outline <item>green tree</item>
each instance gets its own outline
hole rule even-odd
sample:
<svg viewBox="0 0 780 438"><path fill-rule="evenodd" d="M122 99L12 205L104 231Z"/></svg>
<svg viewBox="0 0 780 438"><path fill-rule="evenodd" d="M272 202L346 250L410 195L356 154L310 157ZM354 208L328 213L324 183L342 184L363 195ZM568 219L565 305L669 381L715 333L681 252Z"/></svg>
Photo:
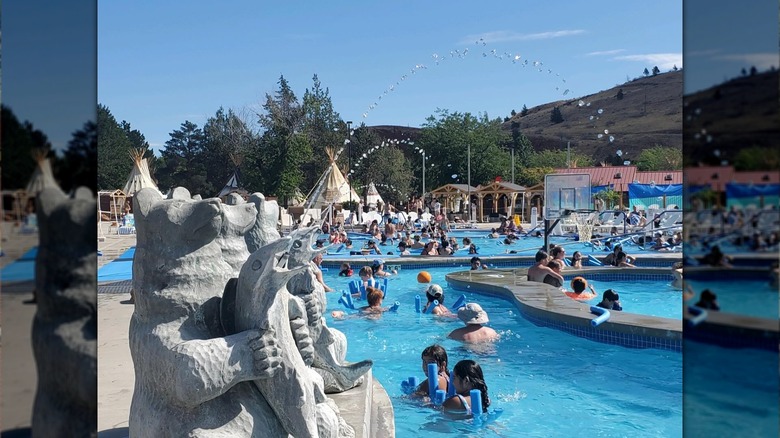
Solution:
<svg viewBox="0 0 780 438"><path fill-rule="evenodd" d="M511 141L507 133L501 130L501 119L488 119L487 115L474 116L469 113L450 113L446 110L437 110L438 118L430 116L424 125L418 143L428 156L427 165L432 167L426 168L426 189L429 191L439 186L453 182L453 175L457 175L462 182L466 183L468 173L467 158L469 146L471 151L471 182L473 186L493 181L498 176L505 177L511 173L509 155L505 148ZM416 176L421 174L421 167L414 163Z"/></svg>
<svg viewBox="0 0 780 438"><path fill-rule="evenodd" d="M600 191L593 195L593 198L602 200L606 209L611 209L615 206L619 204L621 195L620 193L611 189L607 189Z"/></svg>
<svg viewBox="0 0 780 438"><path fill-rule="evenodd" d="M203 148L205 142L203 132L196 124L186 120L181 124L180 128L170 133L170 137L161 153L161 163L158 173L159 187L162 191L179 186L186 188L194 195L199 194L205 198L214 196L221 187L217 188L222 182L215 183L208 180L206 168L213 163L207 163L204 159Z"/></svg>
<svg viewBox="0 0 780 438"><path fill-rule="evenodd" d="M21 123L11 109L3 105L1 109L0 134L3 147L2 152L2 189L17 189L24 188L32 175L36 165L32 155L33 150L40 149L51 150L51 145L44 133L36 128L28 121Z"/></svg>
<svg viewBox="0 0 780 438"><path fill-rule="evenodd" d="M308 188L313 187L319 177L329 164L327 159L326 148L330 147L339 149L344 145L344 141L349 138L349 134L346 123L342 121L339 115L334 109L328 89L323 87L316 74L312 77L313 85L311 89L306 89L303 98L304 126L303 130L307 135L311 145L312 153L302 167L304 174L304 185ZM342 154L343 158L348 154Z"/></svg>
<svg viewBox="0 0 780 438"><path fill-rule="evenodd" d="M112 190L121 189L124 185L133 165L129 155L133 145L126 132L111 113L107 106L99 104L97 111L97 143L98 152L97 156L98 190Z"/></svg>
<svg viewBox="0 0 780 438"><path fill-rule="evenodd" d="M578 153L572 150L570 153L565 150L543 150L532 153L529 159L529 167L564 168L570 163L573 167L588 167L593 165L593 161L590 156Z"/></svg>
<svg viewBox="0 0 780 438"><path fill-rule="evenodd" d="M243 159L249 151L257 146L259 142L258 136L253 132L246 122L230 108L227 112L221 106L216 113L205 122L203 129L204 142L202 150L203 161L210 164L206 167L208 181L212 182L217 190L221 189L220 184L224 184L232 175L236 166L241 164ZM239 183L251 192L255 190L242 179Z"/></svg>
<svg viewBox="0 0 780 438"><path fill-rule="evenodd" d="M528 187L530 187L544 182L545 175L555 172L553 167L526 167L521 170L517 177L516 183Z"/></svg>
<svg viewBox="0 0 780 438"><path fill-rule="evenodd" d="M737 171L764 171L777 170L780 166L780 152L777 148L771 147L752 146L739 151L734 158L734 166Z"/></svg>
<svg viewBox="0 0 780 438"><path fill-rule="evenodd" d="M659 74L660 73L660 69L656 66L654 66L652 70L652 75L654 76Z"/></svg>
<svg viewBox="0 0 780 438"><path fill-rule="evenodd" d="M648 69L646 67L643 72L643 74L645 77L649 76L650 73Z"/></svg>
<svg viewBox="0 0 780 438"><path fill-rule="evenodd" d="M616 99L618 100L622 100L624 98L624 94L622 88L621 88L616 95Z"/></svg>
<svg viewBox="0 0 780 438"><path fill-rule="evenodd" d="M563 116L559 108L559 107L556 106L552 109L550 119L551 123L555 124L563 122L564 120Z"/></svg>
<svg viewBox="0 0 780 438"><path fill-rule="evenodd" d="M680 148L667 147L656 145L651 148L643 150L635 162L638 170L643 171L658 171L681 170L683 161L682 152Z"/></svg>
<svg viewBox="0 0 780 438"><path fill-rule="evenodd" d="M363 160L364 165L361 165L361 175L365 184L373 182L378 185L384 201L396 205L407 200L411 191L412 171L409 162L397 146L387 145L374 151L370 160Z"/></svg>
<svg viewBox="0 0 780 438"><path fill-rule="evenodd" d="M520 117L527 115L529 111L526 105L524 104L520 114L522 116Z"/></svg>
<svg viewBox="0 0 780 438"><path fill-rule="evenodd" d="M55 166L55 173L62 189L67 192L83 186L96 193L98 153L98 139L96 122L90 121L84 124L83 128L74 132L59 166Z"/></svg>
<svg viewBox="0 0 780 438"><path fill-rule="evenodd" d="M304 173L302 167L312 156L311 144L303 129L305 125L305 112L303 106L298 100L286 79L282 75L278 81L279 88L273 95L267 94L262 113L258 114L259 123L264 130L258 147L249 154L247 166L248 172L244 172L244 176L256 187L265 194L277 196L285 200L293 196L298 188L304 184Z"/></svg>
<svg viewBox="0 0 780 438"><path fill-rule="evenodd" d="M517 113L513 108L510 113L513 118Z"/></svg>

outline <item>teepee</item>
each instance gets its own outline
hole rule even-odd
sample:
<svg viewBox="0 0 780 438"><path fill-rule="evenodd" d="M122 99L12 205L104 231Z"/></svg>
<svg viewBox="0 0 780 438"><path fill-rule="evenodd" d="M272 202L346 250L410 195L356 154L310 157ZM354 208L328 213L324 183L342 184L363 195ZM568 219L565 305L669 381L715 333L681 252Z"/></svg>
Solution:
<svg viewBox="0 0 780 438"><path fill-rule="evenodd" d="M326 150L330 163L308 196L306 202L307 208L320 208L334 204L346 202L350 200L350 192L352 201L359 201L359 197L353 188L351 188L346 179L336 164L337 156L333 148L327 148Z"/></svg>
<svg viewBox="0 0 780 438"><path fill-rule="evenodd" d="M133 160L133 166L123 190L122 190L127 197L131 197L137 192L144 188L148 188L149 187L158 189L151 176L148 163L146 158L143 158L144 153L143 149L138 148L130 150L130 155Z"/></svg>
<svg viewBox="0 0 780 438"><path fill-rule="evenodd" d="M230 178L222 189L217 196L218 198L222 198L222 197L234 192L241 194L247 194L248 192L240 186L240 172L239 168L243 158L239 155L231 153L229 156L231 161L234 165L234 171Z"/></svg>
<svg viewBox="0 0 780 438"><path fill-rule="evenodd" d="M35 149L32 153L37 165L26 187L26 195L31 198L36 197L40 192L46 188L55 187L59 187L54 178L49 158L46 157L48 150L46 149Z"/></svg>
<svg viewBox="0 0 780 438"><path fill-rule="evenodd" d="M366 197L366 204L371 207L376 207L380 204L385 204L375 185L372 181L367 188Z"/></svg>

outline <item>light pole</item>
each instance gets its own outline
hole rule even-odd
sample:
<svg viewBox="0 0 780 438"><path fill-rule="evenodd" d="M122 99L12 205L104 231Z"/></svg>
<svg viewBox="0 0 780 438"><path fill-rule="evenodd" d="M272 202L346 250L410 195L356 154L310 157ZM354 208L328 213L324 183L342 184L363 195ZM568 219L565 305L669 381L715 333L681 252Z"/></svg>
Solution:
<svg viewBox="0 0 780 438"><path fill-rule="evenodd" d="M351 167L351 127L352 121L347 121L346 124L347 124L348 144L348 162L347 179L349 191L350 208L352 208L352 198L351 175L352 170Z"/></svg>

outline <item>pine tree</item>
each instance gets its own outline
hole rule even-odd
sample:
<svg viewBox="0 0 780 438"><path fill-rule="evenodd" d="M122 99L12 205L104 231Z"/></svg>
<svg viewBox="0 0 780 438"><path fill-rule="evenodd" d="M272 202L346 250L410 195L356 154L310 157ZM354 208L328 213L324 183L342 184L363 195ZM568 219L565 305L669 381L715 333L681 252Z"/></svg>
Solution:
<svg viewBox="0 0 780 438"><path fill-rule="evenodd" d="M649 76L650 73L648 69L646 67L643 72L643 74L645 77Z"/></svg>
<svg viewBox="0 0 780 438"><path fill-rule="evenodd" d="M524 104L520 114L522 116L520 117L527 115L529 111L526 105Z"/></svg>
<svg viewBox="0 0 780 438"><path fill-rule="evenodd" d="M564 119L560 110L557 106L555 107L554 107L551 113L550 119L553 124L555 124L560 123L564 121Z"/></svg>
<svg viewBox="0 0 780 438"><path fill-rule="evenodd" d="M652 72L653 76L658 75L660 73L660 69L656 66L654 66Z"/></svg>
<svg viewBox="0 0 780 438"><path fill-rule="evenodd" d="M617 100L622 100L624 96L624 94L622 88L621 88L616 95Z"/></svg>

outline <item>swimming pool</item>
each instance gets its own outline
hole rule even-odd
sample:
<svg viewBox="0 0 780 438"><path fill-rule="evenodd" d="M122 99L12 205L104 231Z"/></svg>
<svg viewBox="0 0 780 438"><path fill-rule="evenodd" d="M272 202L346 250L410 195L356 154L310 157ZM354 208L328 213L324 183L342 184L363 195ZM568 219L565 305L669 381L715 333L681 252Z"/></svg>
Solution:
<svg viewBox="0 0 780 438"><path fill-rule="evenodd" d="M684 431L686 437L738 436L743 437L780 437L778 425L778 391L780 384L778 373L778 352L752 349L737 350L686 340L684 344L685 375L683 388L685 392L684 405L685 416Z"/></svg>
<svg viewBox="0 0 780 438"><path fill-rule="evenodd" d="M504 235L497 238L488 238L489 230L473 231L460 230L451 232L448 236L456 238L461 247L454 255L461 256L468 256L468 248L463 246L463 238L468 237L478 248L478 256L485 256L515 254L533 256L535 252L544 246L544 239L540 237L521 237L509 245L504 245ZM571 256L574 251L581 251L583 255L593 254L602 259L608 252L600 248L593 248L590 243L581 242L565 237L550 237L549 242L563 246L566 250L567 259ZM349 233L354 246L350 250L340 244L332 245L328 250L328 254L349 255L351 251L360 251L370 238L367 234ZM390 251L394 255L398 255L397 242L393 243L389 242L385 245L378 245L379 250L386 256ZM630 241L626 241L625 248L630 255L636 255L640 252L650 253L655 252L642 250ZM421 250L411 250L411 254L419 254ZM319 239L327 239L327 235L322 235ZM425 238L421 241L426 242L429 238Z"/></svg>
<svg viewBox="0 0 780 438"><path fill-rule="evenodd" d="M761 318L765 318L777 320L780 316L780 311L778 307L778 290L771 287L768 280L764 279L758 280L746 279L744 280L726 280L714 281L692 280L688 281L696 292L696 296L687 303L691 305L696 303L702 290L709 289L717 295L717 299L720 306L720 311Z"/></svg>
<svg viewBox="0 0 780 438"><path fill-rule="evenodd" d="M618 293L624 312L628 312L660 317L676 319L682 319L682 294L680 290L672 287L670 282L654 280L621 280L609 281L589 280L588 274L584 276L592 284L598 293L597 297L584 302L594 305L601 301L602 293L607 289L612 289ZM566 282L567 290L571 289Z"/></svg>
<svg viewBox="0 0 780 438"><path fill-rule="evenodd" d="M328 325L344 332L349 339L348 360L355 361L370 358L374 360L374 374L384 386L394 405L397 437L410 437L430 432L461 436L577 436L586 433L605 436L680 436L682 432L682 357L679 353L656 349L631 349L583 339L553 329L537 326L522 318L512 303L499 299L466 292L468 300L479 302L490 316L490 325L502 334L502 339L490 348L469 349L459 342L446 339L447 333L463 324L457 319L441 319L414 313L414 295L423 294L424 286L415 281L417 270L409 270L390 280L386 305L396 300L402 303L398 313L386 313L378 320L355 318L339 321L328 317ZM470 358L479 362L485 372L493 407L505 410L496 421L480 430L466 421L444 420L438 412L406 397L401 390L399 382L411 376L423 379L420 356L422 348L438 342L448 350L450 368L461 359ZM452 304L461 294L448 286L444 277L452 268L426 269L445 291L445 304ZM336 290L346 289L349 279L337 277L336 271L325 272L325 281ZM342 309L336 293L328 294L328 310Z"/></svg>

